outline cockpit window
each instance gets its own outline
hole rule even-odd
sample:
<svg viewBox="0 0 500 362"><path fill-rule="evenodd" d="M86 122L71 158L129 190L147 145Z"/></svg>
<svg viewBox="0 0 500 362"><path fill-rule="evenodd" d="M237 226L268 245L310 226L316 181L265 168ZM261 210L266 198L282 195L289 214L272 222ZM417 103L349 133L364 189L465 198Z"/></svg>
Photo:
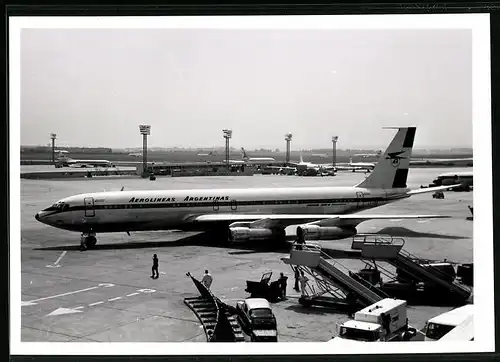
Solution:
<svg viewBox="0 0 500 362"><path fill-rule="evenodd" d="M69 205L63 202L58 202L60 203L56 203L49 207L41 211L60 211L67 210L69 206Z"/></svg>

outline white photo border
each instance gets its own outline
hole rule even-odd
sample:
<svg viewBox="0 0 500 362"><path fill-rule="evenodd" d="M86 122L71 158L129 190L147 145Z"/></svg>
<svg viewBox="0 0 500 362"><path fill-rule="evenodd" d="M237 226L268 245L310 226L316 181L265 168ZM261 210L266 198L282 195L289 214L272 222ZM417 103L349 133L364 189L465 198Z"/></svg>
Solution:
<svg viewBox="0 0 500 362"><path fill-rule="evenodd" d="M492 187L490 39L490 14L428 14L422 15L351 15L271 16L121 17L9 17L9 89L10 117L9 121L10 165L10 235L9 246L10 268L10 351L12 355L47 354L52 355L145 355L175 355L215 355L219 354L242 355L311 354L362 354L495 352L493 256L493 210ZM189 348L189 343L145 343L21 342L21 316L20 179L20 71L21 30L27 28L35 29L40 28L62 29L75 28L118 28L127 29L138 28L159 29L163 28L250 29L439 29L470 29L473 34L473 152L474 169L475 183L473 194L474 202L474 260L482 261L475 264L474 283L475 323L474 342L437 342L364 343L363 348L347 348L322 342L278 343L196 343L196 350Z"/></svg>

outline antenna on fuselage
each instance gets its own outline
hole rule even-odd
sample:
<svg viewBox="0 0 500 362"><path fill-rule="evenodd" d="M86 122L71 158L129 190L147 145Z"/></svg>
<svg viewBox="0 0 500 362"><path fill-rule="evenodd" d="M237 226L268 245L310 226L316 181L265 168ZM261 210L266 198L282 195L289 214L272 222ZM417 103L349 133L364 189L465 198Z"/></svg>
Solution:
<svg viewBox="0 0 500 362"><path fill-rule="evenodd" d="M124 190L124 186L123 185L120 191L123 191Z"/></svg>

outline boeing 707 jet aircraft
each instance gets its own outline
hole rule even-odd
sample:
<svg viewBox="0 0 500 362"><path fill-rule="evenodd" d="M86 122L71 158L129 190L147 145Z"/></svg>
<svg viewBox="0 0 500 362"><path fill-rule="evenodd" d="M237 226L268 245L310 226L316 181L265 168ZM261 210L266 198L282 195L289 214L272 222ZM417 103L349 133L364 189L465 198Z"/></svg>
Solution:
<svg viewBox="0 0 500 362"><path fill-rule="evenodd" d="M447 216L431 215L361 215L356 213L418 194L450 188L451 185L413 190L408 189L406 184L416 127L400 128L384 154L380 158L373 172L360 183L352 187L314 187L176 190L123 191L90 193L70 196L37 213L35 217L39 222L58 228L82 233L81 242L84 247L93 248L97 241L96 234L110 232L126 232L151 230L224 231L229 243L241 241L269 239L285 241L285 227L298 224L297 234L309 240L334 240L352 236L357 233L356 226L365 220L386 219L440 218Z"/></svg>

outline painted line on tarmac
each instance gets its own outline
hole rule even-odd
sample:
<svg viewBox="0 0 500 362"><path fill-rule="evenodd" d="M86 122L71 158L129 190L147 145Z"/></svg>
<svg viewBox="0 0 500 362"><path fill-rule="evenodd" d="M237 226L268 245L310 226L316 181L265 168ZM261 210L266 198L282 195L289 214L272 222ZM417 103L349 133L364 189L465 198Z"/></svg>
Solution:
<svg viewBox="0 0 500 362"><path fill-rule="evenodd" d="M86 307L80 304L80 306L69 308L60 307L45 316L51 316L62 315L81 312L80 310ZM153 289L139 289L138 292L132 293L125 296L133 296L141 294L149 294L157 291ZM89 307L100 305L106 303L106 301L102 300L100 301L94 302L87 305ZM124 299L124 295L108 299L107 302L112 302L118 300Z"/></svg>
<svg viewBox="0 0 500 362"><path fill-rule="evenodd" d="M103 301L97 301L99 302L95 302L88 305L90 306L94 306L97 305L102 304L105 302Z"/></svg>
<svg viewBox="0 0 500 362"><path fill-rule="evenodd" d="M41 298L29 301L22 301L20 306L25 306L34 305L38 304L36 302L42 301L59 297L75 294L83 292L97 289L101 287L113 287L114 285L115 284L107 283L102 283L97 286L92 287L74 291L60 294L52 296Z"/></svg>
<svg viewBox="0 0 500 362"><path fill-rule="evenodd" d="M138 292L131 293L124 296L120 296L112 298L107 299L107 302L112 302L114 301L123 299L127 297L135 296L141 294L148 294L156 292L156 290L152 289L139 289ZM89 307L106 303L106 301L100 301L88 304L88 308ZM71 308L74 309L79 309L77 308ZM83 308L83 307L84 306L80 307Z"/></svg>
<svg viewBox="0 0 500 362"><path fill-rule="evenodd" d="M67 251L63 251L61 255L59 257L55 262L56 263L52 264L46 265L46 267L60 267L59 263L64 256L66 255Z"/></svg>
<svg viewBox="0 0 500 362"><path fill-rule="evenodd" d="M59 263L63 257L64 257L67 252L68 251L63 251L61 255L59 257L54 264L57 264L55 265L59 264Z"/></svg>
<svg viewBox="0 0 500 362"><path fill-rule="evenodd" d="M26 302L29 303L33 303L45 300L56 298L58 297L70 295L87 291L93 290L98 288L100 287L90 287L92 288L88 288L60 294L52 296L41 298L34 300Z"/></svg>

